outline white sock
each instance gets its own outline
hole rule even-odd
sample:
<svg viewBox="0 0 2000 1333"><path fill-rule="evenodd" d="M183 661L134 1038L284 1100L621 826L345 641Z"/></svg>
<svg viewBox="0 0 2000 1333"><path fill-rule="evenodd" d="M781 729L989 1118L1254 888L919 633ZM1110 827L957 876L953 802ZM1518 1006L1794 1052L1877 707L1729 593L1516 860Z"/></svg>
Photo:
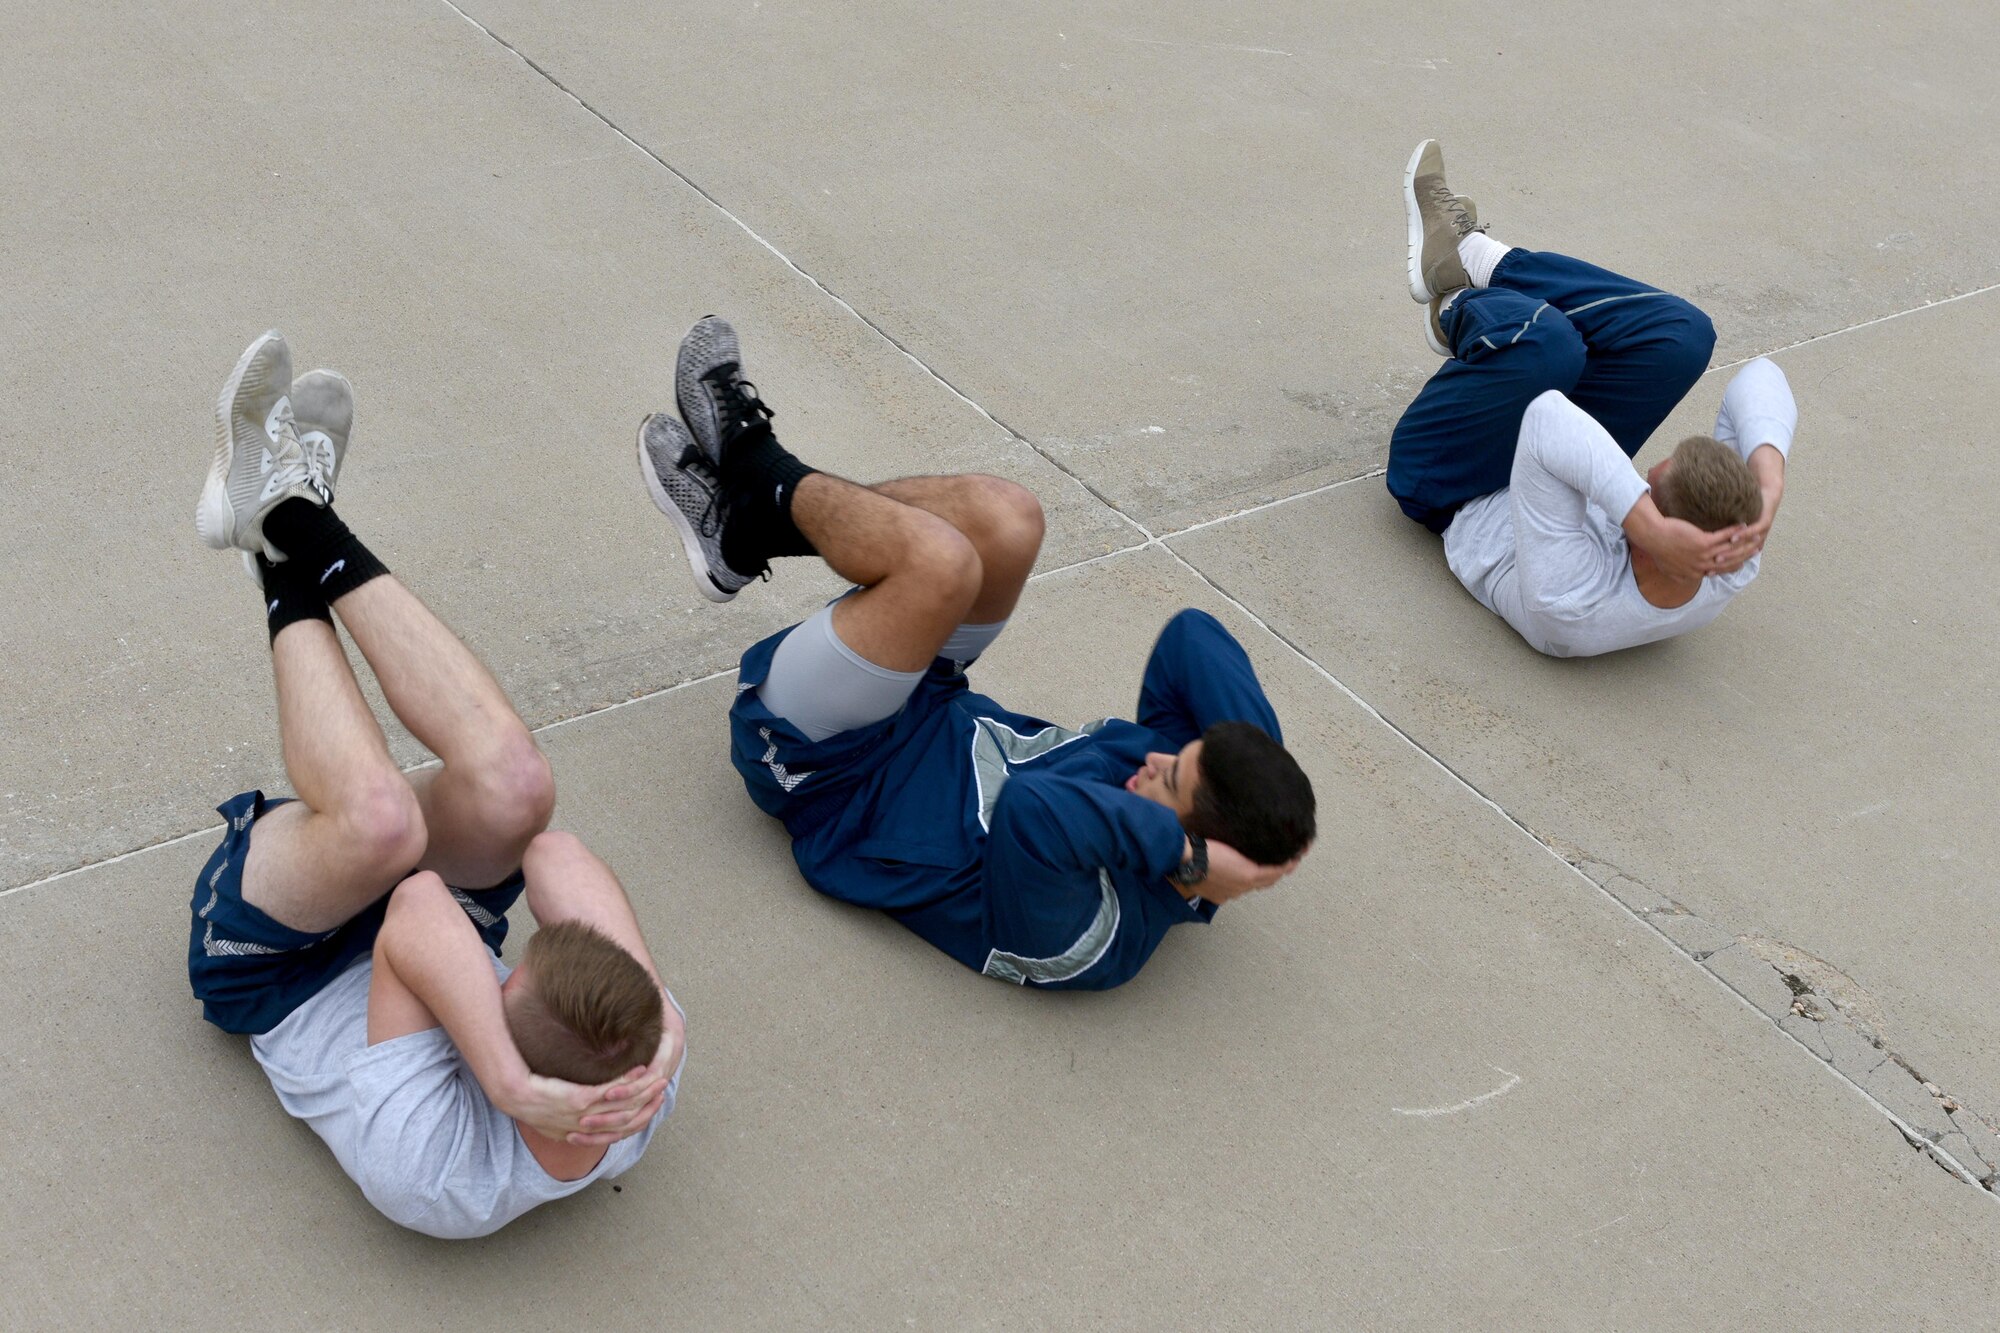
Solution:
<svg viewBox="0 0 2000 1333"><path fill-rule="evenodd" d="M1485 233L1474 231L1461 238L1458 243L1458 253L1469 275L1473 288L1484 288L1488 286L1493 272L1498 263L1513 247L1498 242Z"/></svg>

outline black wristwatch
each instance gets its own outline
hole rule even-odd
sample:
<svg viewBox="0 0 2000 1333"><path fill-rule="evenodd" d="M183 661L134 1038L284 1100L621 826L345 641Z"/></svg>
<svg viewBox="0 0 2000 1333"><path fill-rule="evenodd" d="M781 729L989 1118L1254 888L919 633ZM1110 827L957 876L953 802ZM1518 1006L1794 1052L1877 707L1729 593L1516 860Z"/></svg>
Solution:
<svg viewBox="0 0 2000 1333"><path fill-rule="evenodd" d="M1209 867L1207 841L1200 835L1186 834L1191 849L1189 857L1168 874L1171 881L1184 887L1191 887L1202 882L1207 878Z"/></svg>

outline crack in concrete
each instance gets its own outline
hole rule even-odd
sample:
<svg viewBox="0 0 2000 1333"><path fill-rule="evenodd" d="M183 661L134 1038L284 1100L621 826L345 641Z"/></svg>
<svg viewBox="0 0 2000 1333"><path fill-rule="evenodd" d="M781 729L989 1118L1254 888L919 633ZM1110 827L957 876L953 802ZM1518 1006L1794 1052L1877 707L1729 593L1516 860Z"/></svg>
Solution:
<svg viewBox="0 0 2000 1333"><path fill-rule="evenodd" d="M1831 963L1797 947L1765 936L1730 932L1619 867L1558 838L1537 834L1541 842L1762 1014L1890 1116L1901 1136L1953 1176L2000 1195L2000 1122L1968 1106L1925 1075L1888 1041L1886 1018L1878 1002L1856 980Z"/></svg>

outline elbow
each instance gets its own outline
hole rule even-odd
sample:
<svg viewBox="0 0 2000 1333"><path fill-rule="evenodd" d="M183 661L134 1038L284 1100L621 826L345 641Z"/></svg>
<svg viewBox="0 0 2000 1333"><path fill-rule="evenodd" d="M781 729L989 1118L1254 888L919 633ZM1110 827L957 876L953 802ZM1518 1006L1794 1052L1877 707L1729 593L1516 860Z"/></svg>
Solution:
<svg viewBox="0 0 2000 1333"><path fill-rule="evenodd" d="M543 831L554 811L555 789L551 766L524 728L509 738L482 764L473 771L476 809L480 812L484 835L494 843L519 846Z"/></svg>
<svg viewBox="0 0 2000 1333"><path fill-rule="evenodd" d="M1519 443L1524 448L1539 447L1565 415L1576 410L1564 393L1555 389L1548 389L1536 396L1529 404L1523 415Z"/></svg>
<svg viewBox="0 0 2000 1333"><path fill-rule="evenodd" d="M456 903L451 898L451 891L438 874L431 871L421 871L406 878L391 891L378 937L378 949L382 940L416 930L424 930L440 903L449 903L456 911Z"/></svg>

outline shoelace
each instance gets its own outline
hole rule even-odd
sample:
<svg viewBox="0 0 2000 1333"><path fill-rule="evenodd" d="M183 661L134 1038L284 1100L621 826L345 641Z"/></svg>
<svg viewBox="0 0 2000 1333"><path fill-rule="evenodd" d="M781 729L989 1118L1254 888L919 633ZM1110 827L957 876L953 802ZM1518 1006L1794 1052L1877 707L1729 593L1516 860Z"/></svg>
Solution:
<svg viewBox="0 0 2000 1333"><path fill-rule="evenodd" d="M1430 184L1430 201L1452 221L1452 234L1462 240L1474 232L1484 232L1486 226L1474 221L1456 194L1452 194L1452 187L1438 179Z"/></svg>
<svg viewBox="0 0 2000 1333"><path fill-rule="evenodd" d="M317 480L323 488L324 482L315 471L314 464L301 442L288 406L280 414L278 436L271 451L271 464L266 483L274 480L284 487Z"/></svg>
<svg viewBox="0 0 2000 1333"><path fill-rule="evenodd" d="M715 476L698 446L691 446L683 455L680 463L683 470L707 490L708 500L696 522L698 534L705 539L716 539L727 521L729 512L719 477ZM728 566L732 571L769 581L773 575L769 563L765 562L753 571L736 570L733 565Z"/></svg>
<svg viewBox="0 0 2000 1333"><path fill-rule="evenodd" d="M1461 239L1474 232L1484 232L1488 230L1487 225L1474 222L1461 200L1441 179L1430 186L1434 204L1451 219L1454 234Z"/></svg>
<svg viewBox="0 0 2000 1333"><path fill-rule="evenodd" d="M308 471L330 490L335 462L333 446L330 438L321 432L313 432L299 439Z"/></svg>
<svg viewBox="0 0 2000 1333"><path fill-rule="evenodd" d="M768 430L768 423L775 413L760 397L754 383L740 377L733 363L718 369L706 377L726 434L730 438L761 427Z"/></svg>
<svg viewBox="0 0 2000 1333"><path fill-rule="evenodd" d="M724 501L720 481L709 466L705 456L697 445L690 444L679 461L680 468L706 490L708 500L696 522L698 534L706 539L716 537L727 518L727 508Z"/></svg>

